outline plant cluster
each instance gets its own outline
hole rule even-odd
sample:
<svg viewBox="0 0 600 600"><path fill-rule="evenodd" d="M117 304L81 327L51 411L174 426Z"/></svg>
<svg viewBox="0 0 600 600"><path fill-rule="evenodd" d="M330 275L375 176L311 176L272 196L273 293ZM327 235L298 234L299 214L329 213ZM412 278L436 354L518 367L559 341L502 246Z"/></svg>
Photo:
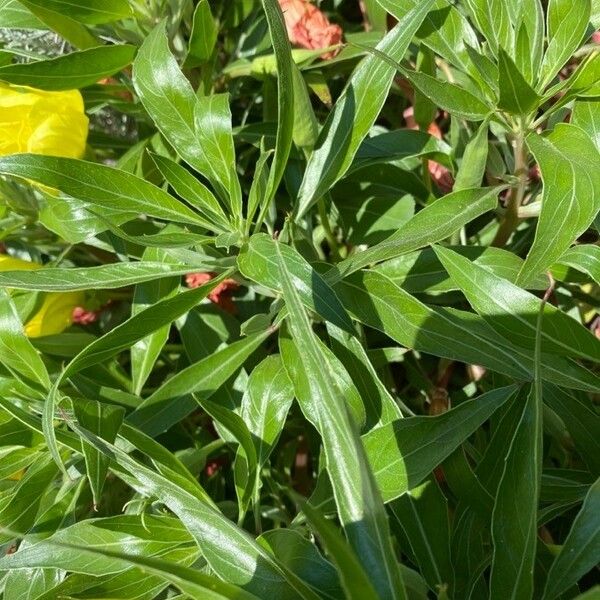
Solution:
<svg viewBox="0 0 600 600"><path fill-rule="evenodd" d="M0 596L2 600L109 599L443 600L596 598L600 552L600 373L600 247L600 58L594 33L600 26L600 2L589 0L0 0L0 102ZM60 52L11 41L12 30L61 40Z"/></svg>

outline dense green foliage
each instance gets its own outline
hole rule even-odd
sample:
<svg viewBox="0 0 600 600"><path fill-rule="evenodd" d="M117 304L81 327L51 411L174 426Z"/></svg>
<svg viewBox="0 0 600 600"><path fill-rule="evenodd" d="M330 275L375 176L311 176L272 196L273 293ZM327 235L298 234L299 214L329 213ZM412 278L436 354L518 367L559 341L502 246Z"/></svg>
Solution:
<svg viewBox="0 0 600 600"><path fill-rule="evenodd" d="M600 558L600 374L600 249L600 57L591 34L600 27L600 2L586 0L322 0L320 7L344 35L342 45L292 48L279 0L0 0L0 28L55 32L65 43L65 53L52 59L11 44L0 51L0 589L1 600L108 599L402 599L506 600L594 598ZM58 121L2 99L19 85L38 89L24 96L65 115ZM10 149L36 119L43 134L61 131L58 145ZM73 89L80 89L91 126L84 157L77 150L83 113ZM106 114L126 125L127 136L101 127Z"/></svg>

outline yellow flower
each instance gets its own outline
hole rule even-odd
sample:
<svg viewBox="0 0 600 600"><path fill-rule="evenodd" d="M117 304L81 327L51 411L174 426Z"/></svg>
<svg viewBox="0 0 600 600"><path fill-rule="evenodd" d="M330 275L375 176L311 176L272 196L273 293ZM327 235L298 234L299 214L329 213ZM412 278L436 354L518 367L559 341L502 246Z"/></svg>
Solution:
<svg viewBox="0 0 600 600"><path fill-rule="evenodd" d="M28 337L41 337L60 333L71 325L73 310L84 302L84 292L45 293L41 307L25 325L24 330ZM18 259L5 255L0 255L0 271L23 270L34 270L42 267L38 264Z"/></svg>
<svg viewBox="0 0 600 600"><path fill-rule="evenodd" d="M85 114L82 96L78 90L54 92L40 90L28 87L0 83L0 156L18 153L29 153L76 158L80 158L84 154L88 131L88 119Z"/></svg>

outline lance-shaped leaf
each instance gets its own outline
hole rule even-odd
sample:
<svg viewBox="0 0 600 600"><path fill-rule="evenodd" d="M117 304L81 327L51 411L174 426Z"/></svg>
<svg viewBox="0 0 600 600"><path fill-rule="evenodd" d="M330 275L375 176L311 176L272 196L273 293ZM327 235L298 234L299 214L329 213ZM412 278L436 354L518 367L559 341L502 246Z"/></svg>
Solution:
<svg viewBox="0 0 600 600"><path fill-rule="evenodd" d="M296 289L304 305L330 322L350 333L354 333L354 328L351 320L336 295L320 274L316 272L294 248L278 244L274 239L266 234L258 234L251 237L248 243L243 248L238 258L238 266L244 276L272 290L282 293L282 282L275 249L280 246L279 252Z"/></svg>
<svg viewBox="0 0 600 600"><path fill-rule="evenodd" d="M27 0L28 4L34 6L39 6L57 13L65 15L72 19L88 25L102 24L126 18L132 16L132 10L127 0L103 0L100 4L95 0L79 0L75 3L68 0Z"/></svg>
<svg viewBox="0 0 600 600"><path fill-rule="evenodd" d="M363 323L381 331L405 347L467 363L481 365L519 380L531 380L533 376L533 361L531 352L514 345L500 335L478 315L454 309L432 309L403 290L388 278L378 272L363 272L353 275L335 284L334 289L349 312ZM577 364L559 356L542 354L542 371L544 379L566 387L590 391L598 390L600 385L598 377Z"/></svg>
<svg viewBox="0 0 600 600"><path fill-rule="evenodd" d="M597 100L581 100L575 102L572 114L571 122L585 131L592 139L600 152L600 107ZM595 64L600 72L600 55L596 54ZM595 75L595 79L600 80L600 73Z"/></svg>
<svg viewBox="0 0 600 600"><path fill-rule="evenodd" d="M291 48L280 6L276 0L262 0L262 5L265 12L269 28L270 36L275 55L278 81L278 120L275 150L269 176L268 191L264 201L262 213L267 209L283 176L285 170L292 145L294 128L294 72L295 66L292 59Z"/></svg>
<svg viewBox="0 0 600 600"><path fill-rule="evenodd" d="M231 344L182 370L169 379L150 396L127 418L128 422L150 435L156 435L168 429L185 417L197 406L197 402L190 394L197 394L207 399L215 392L233 375L239 370L247 359L260 345L271 332L267 331L247 337Z"/></svg>
<svg viewBox="0 0 600 600"><path fill-rule="evenodd" d="M495 329L508 340L515 344L531 350L535 349L538 316L542 302L539 298L456 253L451 250L437 246L435 251L451 278L462 291L473 308ZM544 304L544 319L541 333L545 351L593 360L600 361L600 341L588 330L562 311L548 304Z"/></svg>
<svg viewBox="0 0 600 600"><path fill-rule="evenodd" d="M506 402L514 395L517 387L511 386L496 389L465 403L441 415L433 417L418 416L397 420L383 427L376 428L363 436L365 448L379 487L386 502L395 499L422 483L427 476L466 440Z"/></svg>
<svg viewBox="0 0 600 600"><path fill-rule="evenodd" d="M109 442L114 443L124 416L124 409L119 407L94 401L78 400L73 403L74 412L78 423L83 427ZM82 448L85 459L87 475L92 491L95 508L99 505L109 465L109 459L94 447L82 441Z"/></svg>
<svg viewBox="0 0 600 600"><path fill-rule="evenodd" d="M50 385L50 379L45 365L40 355L25 335L22 324L14 304L8 292L4 289L0 289L0 359L3 365L29 382L33 382L47 389Z"/></svg>
<svg viewBox="0 0 600 600"><path fill-rule="evenodd" d="M505 459L504 471L498 489L492 516L492 538L494 546L490 587L492 597L531 597L533 590L533 572L536 550L537 526L537 507L539 498L541 467L541 399L535 392L534 385L523 403L522 414Z"/></svg>
<svg viewBox="0 0 600 600"><path fill-rule="evenodd" d="M477 35L467 20L456 7L446 0L436 0L430 11L416 35L425 44L438 54L460 69L466 70L468 63L466 51L466 46L478 47ZM383 8L399 20L403 18L408 11L419 4L419 0L404 0L400 3L396 0L376 0Z"/></svg>
<svg viewBox="0 0 600 600"><path fill-rule="evenodd" d="M180 276L204 269L209 271L219 267L209 259L205 265L198 263L192 266L179 264L173 265L160 262L138 262L118 263L86 268L63 268L41 269L34 273L24 270L0 272L0 286L18 289L41 291L74 291L108 289L113 289L174 276Z"/></svg>
<svg viewBox="0 0 600 600"><path fill-rule="evenodd" d="M450 236L472 220L496 207L500 188L480 188L457 191L435 201L419 212L386 240L364 251L349 257L325 275L327 281L333 282L371 264L394 258L444 239Z"/></svg>
<svg viewBox="0 0 600 600"><path fill-rule="evenodd" d="M235 158L228 96L224 94L198 97L180 69L174 56L170 53L164 25L160 24L148 36L139 51L133 66L133 79L136 90L144 106L161 132L180 156L184 160L209 180L222 200L226 202L234 216L241 217L241 190L235 167Z"/></svg>
<svg viewBox="0 0 600 600"><path fill-rule="evenodd" d="M328 191L348 170L362 141L366 137L382 108L393 80L395 69L377 56L372 54L365 58L357 68L328 118L324 128L317 142L316 148L309 160L300 189L295 212L298 218L303 217L314 203ZM379 51L398 61L402 59L414 35L433 4L434 0L425 0L409 11L387 35L377 47Z"/></svg>
<svg viewBox="0 0 600 600"><path fill-rule="evenodd" d="M597 566L600 556L600 529L598 525L598 516L600 512L600 478L591 486L580 511L577 515L570 531L558 555L552 565L547 578L543 598L547 600L552 600L562 594L575 585L580 578Z"/></svg>
<svg viewBox="0 0 600 600"><path fill-rule="evenodd" d="M562 265L566 265L575 269L587 275L600 285L600 247L590 244L583 244L572 247L563 254L557 262Z"/></svg>
<svg viewBox="0 0 600 600"><path fill-rule="evenodd" d="M525 285L535 276L549 268L589 226L600 209L600 154L589 136L579 127L569 124L559 124L547 138L533 133L528 136L527 143L539 164L544 185L542 208L538 222L534 243L530 250L520 275L518 284Z"/></svg>
<svg viewBox="0 0 600 600"><path fill-rule="evenodd" d="M96 83L101 79L117 73L130 64L133 59L135 47L128 45L106 45L64 55L56 58L28 63L7 65L0 68L0 80L13 84L34 87L41 89L54 91L59 90L68 90L85 87Z"/></svg>
<svg viewBox="0 0 600 600"><path fill-rule="evenodd" d="M498 107L502 109L514 114L521 115L527 115L537 108L540 98L533 88L529 84L514 62L504 50L500 47L499 54L499 80L498 85L500 92Z"/></svg>
<svg viewBox="0 0 600 600"><path fill-rule="evenodd" d="M275 258L289 315L288 322L294 345L300 349L304 360L291 366L287 364L285 345L281 346L283 360L293 379L296 396L304 413L316 428L321 436L340 520L351 544L372 579L373 584L382 598L389 599L406 597L397 560L394 554L385 509L366 458L365 451L354 421L348 409L344 395L335 375L336 371L313 331L308 315L290 273L279 243L275 243Z"/></svg>
<svg viewBox="0 0 600 600"><path fill-rule="evenodd" d="M168 221L202 226L204 221L189 208L156 186L125 171L99 164L74 159L28 154L17 154L0 158L0 173L6 175L34 181L49 187L58 189L73 197L88 203L93 207L114 211L118 208L121 212L134 215L141 214Z"/></svg>
<svg viewBox="0 0 600 600"><path fill-rule="evenodd" d="M591 11L591 0L549 0L547 20L549 43L546 51L541 69L540 86L542 88L552 81L558 72L569 59L583 40L588 27Z"/></svg>

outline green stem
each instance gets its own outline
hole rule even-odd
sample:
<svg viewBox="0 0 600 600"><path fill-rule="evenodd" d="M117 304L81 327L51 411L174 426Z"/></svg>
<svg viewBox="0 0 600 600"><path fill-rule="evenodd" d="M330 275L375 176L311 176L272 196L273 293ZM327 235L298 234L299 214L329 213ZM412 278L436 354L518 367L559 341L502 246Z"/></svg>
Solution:
<svg viewBox="0 0 600 600"><path fill-rule="evenodd" d="M320 198L318 201L318 210L320 219L333 257L336 261L340 259L339 247L338 246L337 241L331 227L327 213L324 199Z"/></svg>
<svg viewBox="0 0 600 600"><path fill-rule="evenodd" d="M528 169L527 152L525 146L525 138L522 126L519 131L515 138L514 145L515 168L514 174L518 179L517 185L510 193L506 213L503 220L493 241L492 245L496 247L504 247L520 223L519 211L524 199L528 181Z"/></svg>

